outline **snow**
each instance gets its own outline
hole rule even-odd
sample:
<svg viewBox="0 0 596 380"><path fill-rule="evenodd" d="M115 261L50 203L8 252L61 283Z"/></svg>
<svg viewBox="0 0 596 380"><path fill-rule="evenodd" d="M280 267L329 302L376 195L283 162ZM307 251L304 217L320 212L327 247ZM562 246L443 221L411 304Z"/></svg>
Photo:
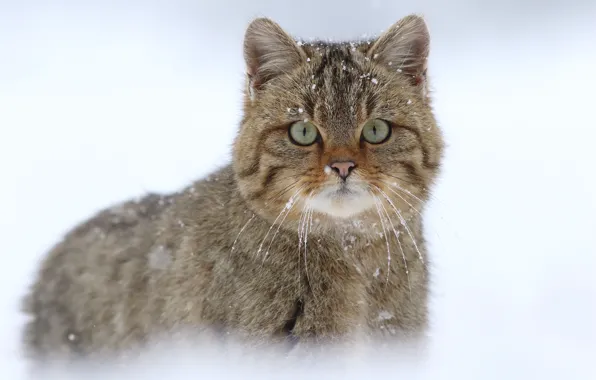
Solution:
<svg viewBox="0 0 596 380"><path fill-rule="evenodd" d="M425 13L432 36L429 75L435 111L448 143L443 174L425 211L433 281L431 338L428 359L424 366L407 366L396 351L365 361L346 378L571 379L596 379L596 279L595 272L596 156L592 106L596 61L596 5L591 2L514 2L430 1L414 6L402 2L308 1L290 9L282 2L199 3L188 0L107 3L100 1L47 3L41 0L0 3L0 171L5 179L0 189L0 228L4 251L0 292L0 366L6 379L24 379L24 361L17 350L20 328L25 321L17 306L43 254L73 225L103 207L148 191L168 192L177 190L226 162L240 116L243 73L242 36L249 19L257 14L270 16L294 35L346 38L387 27L409 12ZM343 367L330 359L315 368L307 365L289 371L271 362L254 363L221 355L206 346L185 352L150 353L142 363L105 378L99 370L93 375L107 379L177 377L276 378L334 377Z"/></svg>
<svg viewBox="0 0 596 380"><path fill-rule="evenodd" d="M158 245L160 246L155 247L149 251L148 256L148 264L150 268L155 269L161 270L166 269L169 265L171 261L171 252L162 245Z"/></svg>

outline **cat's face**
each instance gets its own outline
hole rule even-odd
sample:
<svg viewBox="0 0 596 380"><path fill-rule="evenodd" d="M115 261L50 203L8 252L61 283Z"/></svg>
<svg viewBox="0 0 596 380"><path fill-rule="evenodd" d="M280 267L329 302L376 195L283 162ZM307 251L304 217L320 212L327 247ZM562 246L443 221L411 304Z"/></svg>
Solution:
<svg viewBox="0 0 596 380"><path fill-rule="evenodd" d="M275 217L285 208L309 209L331 218L344 219L368 212L395 208L402 211L418 206L426 199L428 187L437 174L441 158L442 140L433 117L426 91L426 56L428 52L428 36L424 23L417 16L403 19L375 42L330 44L324 43L297 43L272 22L265 19L255 20L246 33L245 50L249 77L246 92L244 120L234 147L234 165L243 196L270 217Z"/></svg>

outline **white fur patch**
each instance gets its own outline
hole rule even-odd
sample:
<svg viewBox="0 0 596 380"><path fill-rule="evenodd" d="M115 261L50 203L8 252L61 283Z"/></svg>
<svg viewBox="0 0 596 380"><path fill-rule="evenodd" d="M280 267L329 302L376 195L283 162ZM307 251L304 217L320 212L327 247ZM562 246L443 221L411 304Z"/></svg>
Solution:
<svg viewBox="0 0 596 380"><path fill-rule="evenodd" d="M359 186L355 185L349 185L342 191L342 185L336 185L327 187L313 197L308 201L310 206L316 211L338 218L348 218L354 216L375 207L374 199L370 194Z"/></svg>

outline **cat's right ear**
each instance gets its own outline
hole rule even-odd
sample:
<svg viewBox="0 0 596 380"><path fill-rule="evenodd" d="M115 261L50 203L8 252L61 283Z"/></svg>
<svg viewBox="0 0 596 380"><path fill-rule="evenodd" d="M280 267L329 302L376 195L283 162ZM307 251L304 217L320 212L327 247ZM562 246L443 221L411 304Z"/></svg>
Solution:
<svg viewBox="0 0 596 380"><path fill-rule="evenodd" d="M370 49L368 53L369 57L380 63L387 65L398 72L408 76L412 83L420 88L426 94L426 73L429 50L430 36L426 23L422 17L415 15L410 15L403 18L395 24L376 41Z"/></svg>
<svg viewBox="0 0 596 380"><path fill-rule="evenodd" d="M278 24L267 18L258 18L251 22L245 34L244 45L244 57L246 64L249 83L249 91L252 95L265 83L275 77L289 72L306 60L306 56L302 49L297 45L293 38L284 31Z"/></svg>

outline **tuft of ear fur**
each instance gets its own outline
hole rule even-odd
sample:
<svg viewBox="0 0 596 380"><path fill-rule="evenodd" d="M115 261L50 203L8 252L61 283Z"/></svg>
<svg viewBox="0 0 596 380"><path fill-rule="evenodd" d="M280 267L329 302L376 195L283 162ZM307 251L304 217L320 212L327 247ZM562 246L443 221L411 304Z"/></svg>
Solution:
<svg viewBox="0 0 596 380"><path fill-rule="evenodd" d="M423 92L426 92L426 78L427 60L429 52L430 37L428 29L425 22L422 17L415 15L410 15L401 19L391 27L381 36L375 42L367 54L369 57L377 62L385 65L391 69L410 77L411 81L414 85L420 85Z"/></svg>
<svg viewBox="0 0 596 380"><path fill-rule="evenodd" d="M249 84L251 93L256 90L265 83L275 77L289 72L306 60L306 56L304 52L296 43L293 38L284 31L278 24L267 18L258 18L251 22L246 31L244 42L244 58L246 63L249 80Z"/></svg>

